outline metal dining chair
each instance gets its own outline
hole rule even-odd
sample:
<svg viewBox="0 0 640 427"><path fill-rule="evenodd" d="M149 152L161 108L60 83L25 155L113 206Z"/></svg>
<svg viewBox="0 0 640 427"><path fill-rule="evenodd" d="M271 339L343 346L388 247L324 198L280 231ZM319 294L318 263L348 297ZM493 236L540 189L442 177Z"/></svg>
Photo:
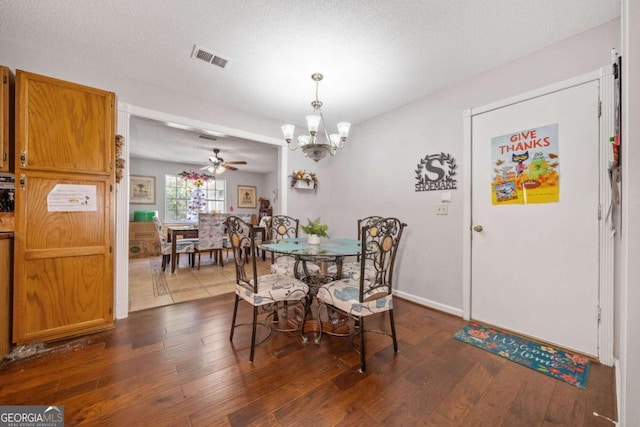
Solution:
<svg viewBox="0 0 640 427"><path fill-rule="evenodd" d="M302 281L288 275L272 274L258 276L257 269L255 235L252 225L235 216L229 216L226 221L226 227L229 239L234 255L236 270L236 283L234 308L230 338L233 342L235 328L243 324L236 322L239 302L241 299L253 306L251 347L249 360L253 363L255 347L269 337L271 333L271 327L265 323L258 323L259 308L269 313L267 317L275 314L280 302L291 303L302 302L308 298L309 286ZM256 333L258 324L268 330L267 335L256 344ZM246 247L249 247L251 256L245 257L241 256ZM290 329L277 329L285 331L300 331L300 326ZM305 303L303 307L309 305Z"/></svg>
<svg viewBox="0 0 640 427"><path fill-rule="evenodd" d="M342 264L341 278L351 278L358 280L361 273L361 259L359 255L355 261L346 262ZM372 224L384 218L380 216L369 216L357 220L357 232L358 240L361 240L362 227ZM366 280L372 280L375 274L375 269L370 260L364 262L364 272ZM335 276L337 273L337 268L335 265L328 268L328 273Z"/></svg>
<svg viewBox="0 0 640 427"><path fill-rule="evenodd" d="M378 332L392 337L394 352L398 351L397 339L394 320L392 294L393 286L393 276L397 252L405 224L395 218L383 218L378 221L362 227L361 234L361 271L358 279L349 278L336 280L320 287L316 296L319 302L318 317L324 312L328 314L334 310L356 321L353 333L359 335L359 348L355 348L360 354L360 372L366 372L365 332ZM390 331L365 330L365 319L370 316L379 314L387 311L390 324ZM364 271L365 262L371 262L374 272L372 279L367 279ZM320 328L319 342L324 328ZM336 334L332 335L349 336L353 334Z"/></svg>
<svg viewBox="0 0 640 427"><path fill-rule="evenodd" d="M269 240L275 241L292 238L297 238L299 231L299 220L290 216L282 215L276 215L271 217L271 225L267 234ZM296 275L295 268L296 259L292 256L272 253L271 257L272 263L270 268L271 274L280 274L301 277ZM320 269L318 265L310 262L306 262L306 272L309 274L317 274Z"/></svg>

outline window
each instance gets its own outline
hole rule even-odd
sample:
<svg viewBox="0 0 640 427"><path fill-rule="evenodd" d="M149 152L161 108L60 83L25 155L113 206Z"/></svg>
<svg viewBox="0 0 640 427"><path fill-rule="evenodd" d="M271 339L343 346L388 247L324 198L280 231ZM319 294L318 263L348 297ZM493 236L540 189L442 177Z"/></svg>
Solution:
<svg viewBox="0 0 640 427"><path fill-rule="evenodd" d="M197 222L198 205L202 207L200 211L204 212L214 211L225 212L226 181L217 179L204 182L202 186L198 189L192 180L187 180L175 175L165 175L165 222Z"/></svg>

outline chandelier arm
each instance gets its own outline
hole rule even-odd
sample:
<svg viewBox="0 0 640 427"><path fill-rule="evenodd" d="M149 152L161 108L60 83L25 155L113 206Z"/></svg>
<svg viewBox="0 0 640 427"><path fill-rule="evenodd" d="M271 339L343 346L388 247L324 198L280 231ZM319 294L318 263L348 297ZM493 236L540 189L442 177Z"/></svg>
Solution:
<svg viewBox="0 0 640 427"><path fill-rule="evenodd" d="M294 143L293 141L295 140L290 140L293 142L288 142L287 140L287 147L292 151L294 151L299 148L300 144L297 140Z"/></svg>
<svg viewBox="0 0 640 427"><path fill-rule="evenodd" d="M320 111L320 113L321 121L322 125L326 140L328 145L334 146L333 142L331 140L329 135L327 131L327 128L322 111Z"/></svg>

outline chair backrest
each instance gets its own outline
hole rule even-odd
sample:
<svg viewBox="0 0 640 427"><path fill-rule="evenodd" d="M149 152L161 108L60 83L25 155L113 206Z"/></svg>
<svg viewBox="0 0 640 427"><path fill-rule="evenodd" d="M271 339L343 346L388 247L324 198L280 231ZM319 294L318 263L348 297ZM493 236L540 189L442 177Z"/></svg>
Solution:
<svg viewBox="0 0 640 427"><path fill-rule="evenodd" d="M262 216L258 225L258 226L263 227L265 227L265 229L269 229L270 228L271 216Z"/></svg>
<svg viewBox="0 0 640 427"><path fill-rule="evenodd" d="M298 237L299 221L298 219L284 215L276 215L271 217L271 223L268 234L267 232L269 240L279 240L289 238L294 238Z"/></svg>
<svg viewBox="0 0 640 427"><path fill-rule="evenodd" d="M368 217L362 218L357 220L357 232L358 240L360 240L362 236L362 227L366 226L379 221L380 220L384 218L380 216L370 216Z"/></svg>
<svg viewBox="0 0 640 427"><path fill-rule="evenodd" d="M362 236L362 227L369 225L383 219L383 217L379 216L367 216L369 217L362 218L357 220L357 236L358 240L360 240ZM360 255L357 256L357 261L361 261Z"/></svg>
<svg viewBox="0 0 640 427"><path fill-rule="evenodd" d="M163 246L167 244L167 237L162 224L158 216L153 216L152 220L153 220L155 227L156 225L157 232L160 242L161 245Z"/></svg>
<svg viewBox="0 0 640 427"><path fill-rule="evenodd" d="M363 226L361 230L361 259L369 261L360 263L360 302L370 298L378 298L392 293L393 273L398 246L404 229L408 225L395 218L382 218L375 222L371 222L367 225ZM375 278L370 275L369 282L365 273L365 264L375 269Z"/></svg>
<svg viewBox="0 0 640 427"><path fill-rule="evenodd" d="M224 238L224 225L226 217L220 214L199 213L198 218L199 222L198 227L198 249L201 250L223 248Z"/></svg>
<svg viewBox="0 0 640 427"><path fill-rule="evenodd" d="M226 228L230 244L233 251L236 269L236 283L244 287L253 292L257 293L257 269L255 251L255 243L253 229L253 225L240 219L239 217L229 215L226 220ZM242 256L246 247L250 247L250 256ZM247 268L252 268L248 273Z"/></svg>

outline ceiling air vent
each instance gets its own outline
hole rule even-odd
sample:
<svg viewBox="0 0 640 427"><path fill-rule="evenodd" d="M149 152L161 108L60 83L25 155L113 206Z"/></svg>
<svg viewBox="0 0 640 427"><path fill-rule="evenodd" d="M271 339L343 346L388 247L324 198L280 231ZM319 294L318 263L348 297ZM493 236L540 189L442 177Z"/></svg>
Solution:
<svg viewBox="0 0 640 427"><path fill-rule="evenodd" d="M217 55L213 53L207 51L201 48L196 45L194 45L192 56L196 58L217 66L221 68L225 68L228 64L228 60Z"/></svg>

